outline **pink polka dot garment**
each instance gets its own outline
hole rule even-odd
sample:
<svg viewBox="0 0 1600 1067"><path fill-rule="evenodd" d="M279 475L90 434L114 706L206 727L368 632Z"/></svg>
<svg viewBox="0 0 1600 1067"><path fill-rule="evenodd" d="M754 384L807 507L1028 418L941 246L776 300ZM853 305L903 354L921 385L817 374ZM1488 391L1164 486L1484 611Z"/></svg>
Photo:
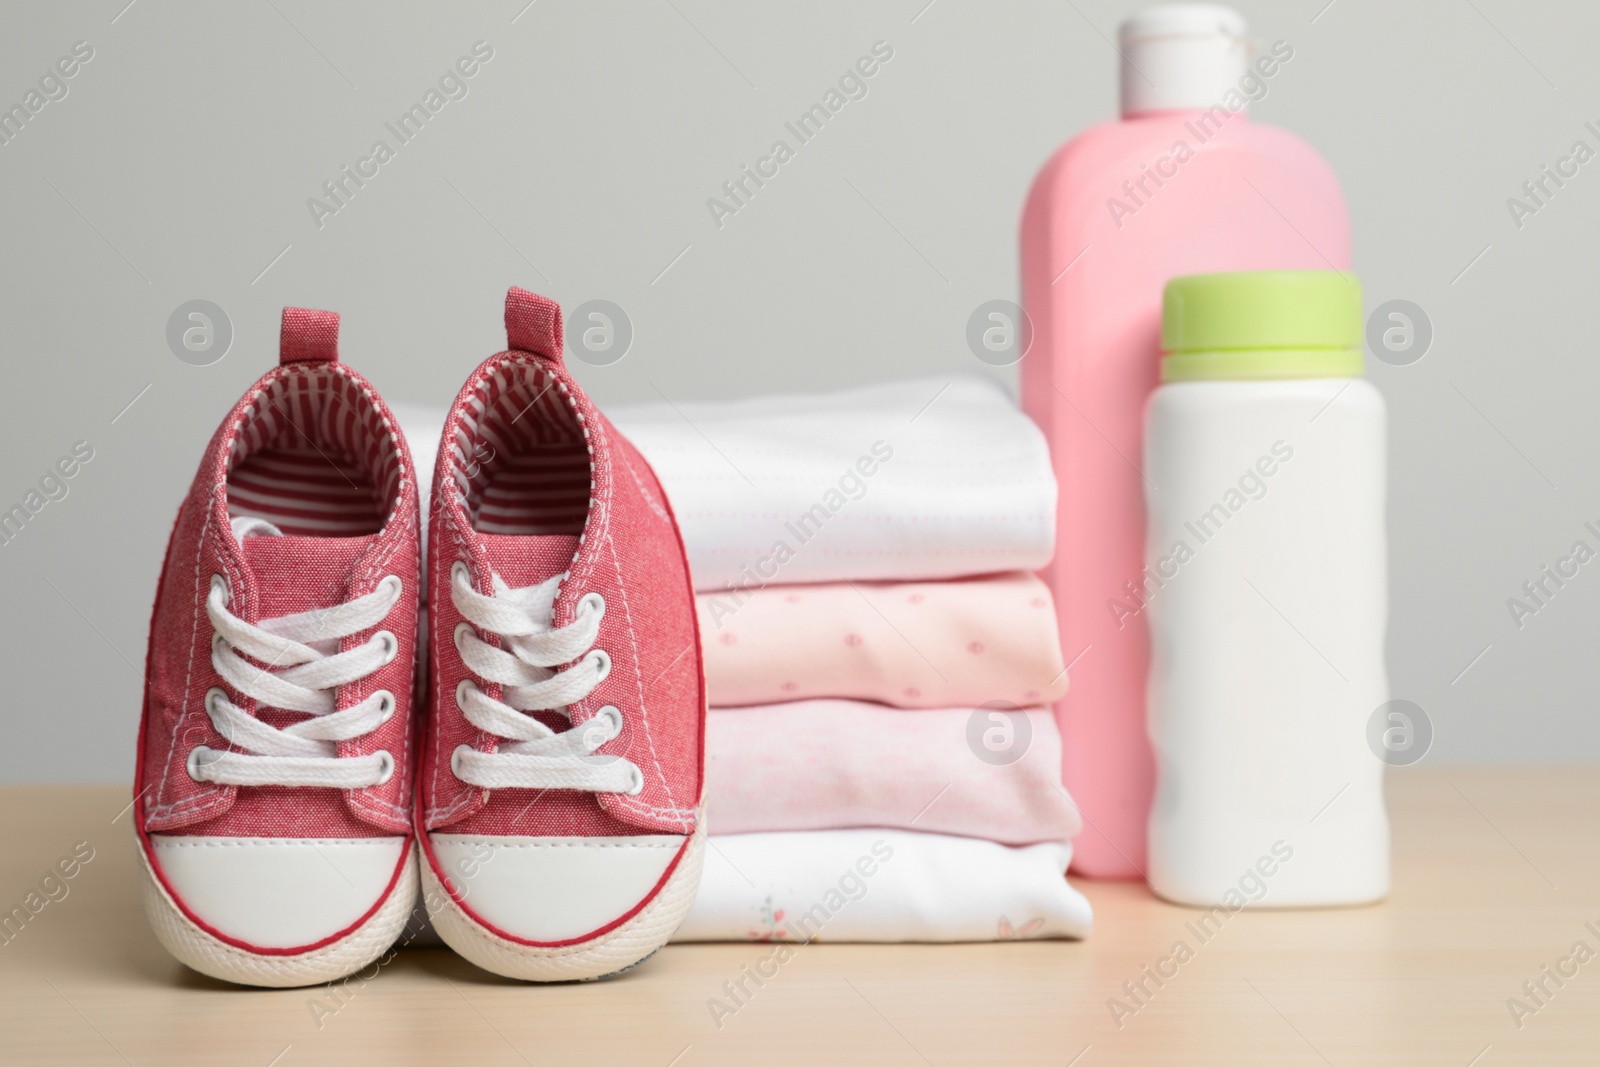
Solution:
<svg viewBox="0 0 1600 1067"><path fill-rule="evenodd" d="M1048 704L1064 696L1068 681L1049 589L1033 575L1020 572L958 580L906 583L835 583L704 594L697 597L710 705L739 706L824 697L855 698L909 708L973 707L997 701L1024 707Z"/></svg>

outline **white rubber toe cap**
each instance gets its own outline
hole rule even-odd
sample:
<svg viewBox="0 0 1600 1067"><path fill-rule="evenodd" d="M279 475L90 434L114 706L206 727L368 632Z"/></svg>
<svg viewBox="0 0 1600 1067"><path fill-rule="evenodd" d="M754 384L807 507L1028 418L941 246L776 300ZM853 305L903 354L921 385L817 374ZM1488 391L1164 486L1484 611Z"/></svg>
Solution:
<svg viewBox="0 0 1600 1067"><path fill-rule="evenodd" d="M379 903L392 883L408 843L408 838L322 839L151 835L152 859L173 897L197 920L223 936L259 949L296 949L325 941L349 930Z"/></svg>
<svg viewBox="0 0 1600 1067"><path fill-rule="evenodd" d="M679 835L649 835L626 837L487 837L475 835L432 834L429 839L439 868L463 897L465 906L477 919L504 936L541 944L565 942L593 936L639 908L658 886L689 838Z"/></svg>

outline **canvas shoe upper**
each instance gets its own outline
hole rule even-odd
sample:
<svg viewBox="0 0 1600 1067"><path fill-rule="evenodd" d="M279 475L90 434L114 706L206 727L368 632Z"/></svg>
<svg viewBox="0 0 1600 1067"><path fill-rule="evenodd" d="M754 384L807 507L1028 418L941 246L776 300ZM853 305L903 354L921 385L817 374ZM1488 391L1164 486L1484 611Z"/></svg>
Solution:
<svg viewBox="0 0 1600 1067"><path fill-rule="evenodd" d="M434 476L428 557L431 699L419 786L425 897L437 932L457 951L497 973L536 980L591 979L631 966L665 942L691 903L700 867L705 700L698 632L686 559L669 504L649 465L590 402L563 364L560 308L541 296L512 288L505 305L509 349L490 358L470 376L447 416Z"/></svg>
<svg viewBox="0 0 1600 1067"><path fill-rule="evenodd" d="M218 978L280 987L326 981L359 970L391 945L415 907L416 876L410 836L416 733L412 711L420 566L416 477L396 423L368 382L337 359L337 315L290 307L283 314L280 363L255 383L224 420L208 446L170 537L152 618L133 810L142 850L145 906L158 938L181 962Z"/></svg>

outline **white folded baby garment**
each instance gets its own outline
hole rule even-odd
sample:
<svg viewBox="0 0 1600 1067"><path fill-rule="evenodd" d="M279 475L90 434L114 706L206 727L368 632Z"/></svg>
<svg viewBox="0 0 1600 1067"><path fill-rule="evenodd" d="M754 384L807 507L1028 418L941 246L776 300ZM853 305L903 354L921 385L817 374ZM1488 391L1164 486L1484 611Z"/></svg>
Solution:
<svg viewBox="0 0 1600 1067"><path fill-rule="evenodd" d="M1090 903L1063 876L1072 851L1066 842L1014 847L977 839L889 829L854 829L711 836L697 899L673 941L953 942L1086 937L1093 925Z"/></svg>
<svg viewBox="0 0 1600 1067"><path fill-rule="evenodd" d="M697 589L803 582L924 579L1042 568L1053 554L1056 484L1043 435L996 384L979 377L913 379L823 394L775 396L712 402L677 402L607 408L606 415L639 448L662 482L682 529Z"/></svg>

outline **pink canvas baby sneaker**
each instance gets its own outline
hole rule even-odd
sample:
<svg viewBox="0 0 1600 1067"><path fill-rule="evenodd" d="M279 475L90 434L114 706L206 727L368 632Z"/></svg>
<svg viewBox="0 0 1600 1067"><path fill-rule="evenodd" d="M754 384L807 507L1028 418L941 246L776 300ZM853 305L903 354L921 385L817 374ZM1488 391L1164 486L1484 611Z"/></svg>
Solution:
<svg viewBox="0 0 1600 1067"><path fill-rule="evenodd" d="M392 946L416 905L417 875L410 839L415 732L411 713L420 568L417 493L411 459L392 416L367 381L337 360L337 314L292 308L283 312L280 365L262 377L228 415L210 442L171 536L154 606L135 790L144 907L158 939L181 963L238 984L282 987L324 982L360 970Z"/></svg>
<svg viewBox="0 0 1600 1067"><path fill-rule="evenodd" d="M594 407L562 364L561 309L548 299L513 287L505 311L509 350L491 357L470 376L447 417L435 472L428 559L431 688L418 803L424 896L435 930L458 954L497 974L539 982L604 977L638 963L664 944L688 912L698 885L704 842L702 803L705 698L692 588L676 523L651 467Z"/></svg>

